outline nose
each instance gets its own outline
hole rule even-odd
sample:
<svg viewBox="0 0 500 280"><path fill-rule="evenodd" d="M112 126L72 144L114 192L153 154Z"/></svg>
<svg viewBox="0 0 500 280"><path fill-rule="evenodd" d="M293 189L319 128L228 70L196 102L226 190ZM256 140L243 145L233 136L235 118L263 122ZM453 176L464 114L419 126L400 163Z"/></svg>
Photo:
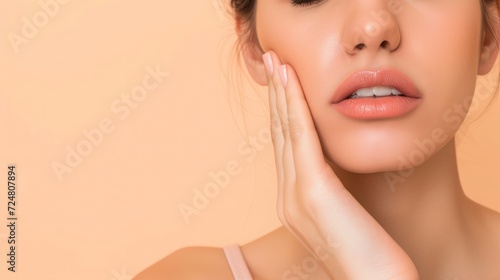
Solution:
<svg viewBox="0 0 500 280"><path fill-rule="evenodd" d="M395 16L386 7L386 0L371 0L369 1L363 1L365 5L356 5L357 7L353 9L352 13L346 23L346 27L342 35L341 41L344 51L349 54L353 55L361 51L370 52L377 52L381 50L385 50L391 52L397 49L400 46L401 36L398 22Z"/></svg>

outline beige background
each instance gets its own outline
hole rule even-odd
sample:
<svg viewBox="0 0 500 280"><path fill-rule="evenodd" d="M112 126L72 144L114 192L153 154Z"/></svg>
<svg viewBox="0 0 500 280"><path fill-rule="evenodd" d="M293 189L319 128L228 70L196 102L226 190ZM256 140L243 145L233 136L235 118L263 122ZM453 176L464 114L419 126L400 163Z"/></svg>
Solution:
<svg viewBox="0 0 500 280"><path fill-rule="evenodd" d="M230 22L215 0L192 1L70 0L66 3L50 1L4 0L0 4L0 186L0 237L0 279L80 279L125 280L164 256L181 247L194 245L221 246L233 242L246 243L280 225L275 213L275 179L272 149L266 133L268 120L266 88L250 87L244 80L241 88L230 87L238 81L230 77L232 56L230 52L234 39ZM500 211L500 144L500 108L497 101L483 118L470 126L460 145L460 167L466 191L472 198ZM17 164L17 182L17 273L7 272L6 182L7 164ZM214 181L209 175L231 168L230 164L237 165L239 173L230 176L230 182L188 219L181 215L179 205L193 206L194 193ZM167 74L138 101L127 105L121 99L137 94L144 79L150 84L156 82L148 77L151 68ZM238 96L244 96L248 135L255 138L253 156L244 140L242 111L238 106ZM89 145L86 134L102 129L102 136ZM50 16L39 3L54 3ZM59 175L54 169L56 164L68 166L64 173ZM69 152L78 149L85 154L79 160ZM25 39L16 45L11 42L12 37ZM130 111L127 116L123 111L126 105ZM28 22L37 23L31 30ZM69 156L73 166L66 165Z"/></svg>

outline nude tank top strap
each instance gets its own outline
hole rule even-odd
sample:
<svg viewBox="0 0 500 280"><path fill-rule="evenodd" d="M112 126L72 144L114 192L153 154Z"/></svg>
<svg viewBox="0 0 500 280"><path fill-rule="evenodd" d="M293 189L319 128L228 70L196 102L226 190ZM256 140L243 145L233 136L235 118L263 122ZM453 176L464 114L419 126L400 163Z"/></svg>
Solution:
<svg viewBox="0 0 500 280"><path fill-rule="evenodd" d="M250 273L247 265L245 261L239 245L237 244L231 244L224 247L223 248L226 257L229 265L233 274L235 280L253 280L253 279Z"/></svg>

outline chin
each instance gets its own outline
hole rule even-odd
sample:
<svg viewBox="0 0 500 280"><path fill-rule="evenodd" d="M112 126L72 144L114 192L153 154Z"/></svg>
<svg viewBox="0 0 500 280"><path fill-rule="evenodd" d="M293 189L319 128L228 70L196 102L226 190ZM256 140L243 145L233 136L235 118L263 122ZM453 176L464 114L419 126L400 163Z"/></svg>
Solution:
<svg viewBox="0 0 500 280"><path fill-rule="evenodd" d="M425 153L413 148L399 149L395 149L392 147L381 147L380 149L372 150L352 150L346 149L342 151L338 151L330 152L324 149L325 158L332 168L339 168L345 171L353 173L364 174L384 172L397 172L414 168L422 164L434 155Z"/></svg>
<svg viewBox="0 0 500 280"><path fill-rule="evenodd" d="M374 160L370 162L366 161L365 162L357 161L353 161L352 159L348 159L343 161L334 161L329 159L328 162L333 168L339 168L350 173L367 174L383 172L397 171L398 169L399 162L395 162L387 163Z"/></svg>

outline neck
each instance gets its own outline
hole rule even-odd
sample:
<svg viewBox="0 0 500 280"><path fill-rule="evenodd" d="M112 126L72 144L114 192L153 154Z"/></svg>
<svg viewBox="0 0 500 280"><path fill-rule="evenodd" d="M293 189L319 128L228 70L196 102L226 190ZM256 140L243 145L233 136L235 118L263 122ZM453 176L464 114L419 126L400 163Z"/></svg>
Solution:
<svg viewBox="0 0 500 280"><path fill-rule="evenodd" d="M462 244L465 237L464 227L467 220L464 213L469 201L464 194L460 183L456 158L455 139L452 139L436 154L424 163L410 170L364 174L356 174L333 168L338 176L350 192L363 206L385 229L411 257L417 266L429 262L429 258L441 258L450 253L450 248L457 248L457 244Z"/></svg>

